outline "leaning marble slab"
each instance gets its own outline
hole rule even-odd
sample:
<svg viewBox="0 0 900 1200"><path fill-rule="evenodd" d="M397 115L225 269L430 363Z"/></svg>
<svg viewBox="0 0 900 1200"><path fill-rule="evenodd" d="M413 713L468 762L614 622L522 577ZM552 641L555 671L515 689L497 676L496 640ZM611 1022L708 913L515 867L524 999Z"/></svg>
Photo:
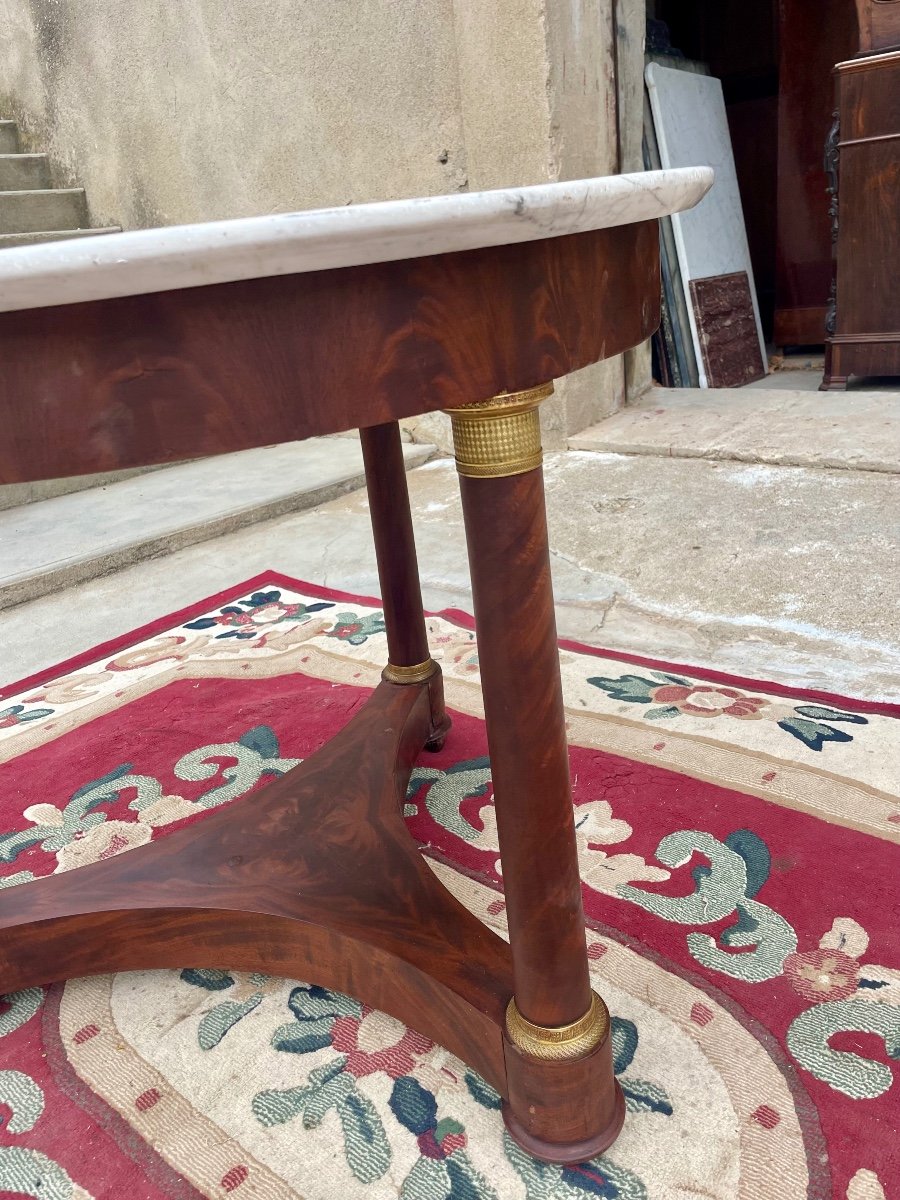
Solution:
<svg viewBox="0 0 900 1200"><path fill-rule="evenodd" d="M696 205L712 185L714 173L705 166L325 209L136 231L7 249L0 252L0 312L43 307L417 257L561 236L663 217Z"/></svg>
<svg viewBox="0 0 900 1200"><path fill-rule="evenodd" d="M671 169L698 163L710 164L715 170L715 183L702 203L691 213L673 215L673 227L701 387L710 386L700 325L690 282L745 272L751 298L750 338L754 327L759 346L759 375L765 374L766 354L721 81L713 77L649 63L645 73L662 166Z"/></svg>

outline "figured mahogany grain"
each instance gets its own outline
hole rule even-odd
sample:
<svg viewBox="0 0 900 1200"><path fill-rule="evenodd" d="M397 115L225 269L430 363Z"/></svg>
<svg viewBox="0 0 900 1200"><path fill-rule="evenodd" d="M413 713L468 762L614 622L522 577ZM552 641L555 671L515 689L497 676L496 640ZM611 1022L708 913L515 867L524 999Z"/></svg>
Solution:
<svg viewBox="0 0 900 1200"><path fill-rule="evenodd" d="M0 904L0 979L6 992L62 979L121 970L193 966L264 971L334 987L385 1011L451 1049L505 1093L505 1074L501 1029L512 982L509 947L456 900L430 870L403 823L401 808L411 767L432 726L429 684L399 686L383 682L349 724L312 758L261 790L153 843L102 862L4 890Z"/></svg>
<svg viewBox="0 0 900 1200"><path fill-rule="evenodd" d="M657 223L652 221L608 230L410 260L0 314L0 484L182 460L372 425L540 384L639 343L656 327L659 305Z"/></svg>
<svg viewBox="0 0 900 1200"><path fill-rule="evenodd" d="M524 1018L540 1026L561 1026L575 1022L587 1012L591 999L573 811L541 469L518 475L499 479L460 477L460 484L468 545L487 730L514 971L516 1002Z"/></svg>
<svg viewBox="0 0 900 1200"><path fill-rule="evenodd" d="M395 665L418 665L429 659L429 653L412 521L399 426L394 422L360 429L367 489L387 636L389 662Z"/></svg>
<svg viewBox="0 0 900 1200"><path fill-rule="evenodd" d="M609 1033L591 1053L579 1059L547 1060L537 1062L523 1054L505 1037L507 1088L503 1112L505 1123L516 1141L537 1158L556 1163L583 1162L605 1152L621 1131L625 1117L624 1095L614 1075L611 1037Z"/></svg>

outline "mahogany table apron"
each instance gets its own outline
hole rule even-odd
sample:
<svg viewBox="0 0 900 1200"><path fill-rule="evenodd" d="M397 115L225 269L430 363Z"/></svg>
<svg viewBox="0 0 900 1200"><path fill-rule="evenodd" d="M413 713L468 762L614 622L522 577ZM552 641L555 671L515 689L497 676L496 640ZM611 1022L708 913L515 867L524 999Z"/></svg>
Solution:
<svg viewBox="0 0 900 1200"><path fill-rule="evenodd" d="M352 721L320 752L258 793L160 841L96 864L6 890L0 895L0 984L5 992L74 976L131 969L200 966L256 970L316 981L383 1009L460 1055L501 1093L506 1124L517 1143L549 1162L579 1162L607 1149L621 1128L625 1107L612 1070L609 1013L589 981L545 519L538 408L559 376L643 341L659 323L658 222L649 218L625 225L393 261L0 312L1 482L169 461L360 426L390 656L380 685ZM409 774L422 747L440 747L448 733L440 670L429 655L397 418L439 408L451 412L467 536L509 929L509 945L475 918L438 881L409 835L401 815ZM692 192L669 203L695 203L710 181L695 173Z"/></svg>

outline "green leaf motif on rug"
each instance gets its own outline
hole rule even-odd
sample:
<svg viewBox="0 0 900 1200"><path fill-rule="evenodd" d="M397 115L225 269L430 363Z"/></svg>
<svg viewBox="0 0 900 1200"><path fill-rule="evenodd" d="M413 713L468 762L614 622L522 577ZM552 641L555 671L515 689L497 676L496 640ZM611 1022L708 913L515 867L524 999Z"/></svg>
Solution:
<svg viewBox="0 0 900 1200"><path fill-rule="evenodd" d="M344 1070L346 1059L342 1057L312 1071L307 1085L284 1090L269 1090L258 1093L252 1101L252 1111L263 1127L272 1127L302 1115L304 1129L316 1128L331 1109L337 1112L343 1135L347 1161L354 1175L363 1183L371 1183L381 1178L390 1164L391 1150L381 1118L371 1101L358 1090L355 1079Z"/></svg>
<svg viewBox="0 0 900 1200"><path fill-rule="evenodd" d="M55 710L51 708L38 708L26 710L24 704L17 704L0 709L0 728L27 723L33 721L43 719L53 714Z"/></svg>
<svg viewBox="0 0 900 1200"><path fill-rule="evenodd" d="M428 785L425 794L425 807L435 821L453 834L470 843L478 840L481 833L461 812L463 800L485 796L491 780L490 760L486 756L473 759L460 761L445 770L418 767L413 770L407 790L407 804L404 811L405 816L414 816L418 810L417 804L411 803L424 785Z"/></svg>
<svg viewBox="0 0 900 1200"><path fill-rule="evenodd" d="M634 1022L614 1015L611 1019L611 1033L613 1066L614 1072L618 1077L631 1065L638 1047L639 1040L637 1028Z"/></svg>
<svg viewBox="0 0 900 1200"><path fill-rule="evenodd" d="M7 1005L6 1011L0 1013L0 1039L16 1031L29 1021L40 1010L44 997L43 989L35 987L13 992L0 996L0 1003Z"/></svg>
<svg viewBox="0 0 900 1200"><path fill-rule="evenodd" d="M38 1151L16 1146L1 1146L0 1151L0 1191L22 1195L37 1200L71 1200L74 1194L74 1184L67 1172L58 1164Z"/></svg>
<svg viewBox="0 0 900 1200"><path fill-rule="evenodd" d="M251 1108L258 1121L266 1128L285 1123L300 1115L304 1117L303 1124L305 1128L313 1128L319 1125L327 1112L341 1102L354 1085L352 1080L344 1074L345 1059L339 1058L310 1072L307 1084L287 1089L274 1089L261 1091L252 1099Z"/></svg>
<svg viewBox="0 0 900 1200"><path fill-rule="evenodd" d="M302 625L308 622L312 614L335 607L332 601L318 601L308 604L300 602L283 602L281 590L255 591L250 597L222 607L216 616L204 616L186 623L182 628L194 630L209 630L220 627L223 631L214 635L217 640L226 639L251 640L257 638L273 625L289 621L295 621Z"/></svg>
<svg viewBox="0 0 900 1200"><path fill-rule="evenodd" d="M474 1099L485 1108L500 1111L502 1102L499 1093L472 1071L465 1071L464 1081L468 1090Z"/></svg>
<svg viewBox="0 0 900 1200"><path fill-rule="evenodd" d="M748 694L723 684L708 684L657 671L649 671L649 677L629 673L617 677L591 676L585 682L605 692L613 700L634 704L654 705L643 712L642 719L655 721L689 717L706 720L724 717L743 720L770 720L813 751L820 752L827 743L845 743L854 740L851 734L826 722L868 725L868 719L861 715L822 705L790 705L767 697Z"/></svg>
<svg viewBox="0 0 900 1200"><path fill-rule="evenodd" d="M707 832L696 830L680 830L667 835L659 842L654 856L665 866L674 869L686 865L695 853L699 852L709 859L709 868L694 873L695 891L683 896L671 896L649 892L632 884L622 884L618 889L619 896L668 921L681 924L710 924L726 917L735 911L737 900L745 897L747 885L746 865L743 857Z"/></svg>
<svg viewBox="0 0 900 1200"><path fill-rule="evenodd" d="M720 934L722 943L737 954L722 950L711 935L694 932L687 935L688 952L702 965L744 982L759 983L780 976L786 959L797 950L797 936L791 925L779 913L753 899L769 876L770 853L758 835L748 830L738 830L722 842L703 830L682 830L668 835L661 840L655 853L660 862L672 869L686 865L697 851L709 859L709 865L699 865L691 872L696 891L685 896L666 896L628 884L620 886L617 894L665 920L681 924L710 925L736 913L738 921Z"/></svg>
<svg viewBox="0 0 900 1200"><path fill-rule="evenodd" d="M224 971L204 968L200 969L190 968L182 970L180 978L185 982L212 991L217 991L227 989L235 984L235 980L232 975Z"/></svg>
<svg viewBox="0 0 900 1200"><path fill-rule="evenodd" d="M36 878L33 873L29 871L21 871L0 879L0 890L6 888L18 886L20 884L32 881Z"/></svg>
<svg viewBox="0 0 900 1200"><path fill-rule="evenodd" d="M100 809L101 805L118 803L125 791L135 792L127 808L140 814L165 801L163 785L158 778L133 772L133 763L123 763L101 777L78 788L61 809L49 804L39 804L27 809L25 815L34 822L33 828L0 834L0 862L13 862L22 853L38 844L48 853L56 854L107 822L108 814ZM269 726L261 725L248 731L236 742L210 744L184 754L174 765L173 772L177 778L188 781L218 780L194 801L198 811L215 808L247 793L263 778L282 775L301 763L301 758L281 757L277 736ZM34 876L28 871L4 879L0 887L30 881Z"/></svg>
<svg viewBox="0 0 900 1200"><path fill-rule="evenodd" d="M654 1112L669 1116L673 1113L672 1103L664 1088L649 1081L633 1078L624 1074L633 1061L639 1042L638 1032L635 1022L614 1015L611 1019L611 1035L614 1073L619 1079L628 1110L632 1112Z"/></svg>
<svg viewBox="0 0 900 1200"><path fill-rule="evenodd" d="M263 759L277 759L280 753L279 744L277 736L270 726L260 725L251 729L239 738L239 744L252 751Z"/></svg>
<svg viewBox="0 0 900 1200"><path fill-rule="evenodd" d="M200 781L221 776L223 782L209 789L196 801L198 808L207 809L214 808L246 794L262 778L270 775L281 776L301 763L303 759L281 757L277 737L269 726L258 726L244 734L238 742L209 745L183 755L174 766L174 773L178 778L189 781ZM235 763L224 766L218 759L233 759Z"/></svg>
<svg viewBox="0 0 900 1200"><path fill-rule="evenodd" d="M659 1086L648 1081L639 1079L623 1079L621 1084L628 1112L639 1112L643 1111L661 1113L668 1116L672 1115L673 1109L671 1101L665 1090Z"/></svg>
<svg viewBox="0 0 900 1200"><path fill-rule="evenodd" d="M642 1181L631 1172L619 1167L605 1156L574 1167L563 1167L545 1163L532 1158L519 1148L508 1135L504 1133L504 1149L509 1160L526 1187L527 1200L588 1200L593 1197L609 1200L648 1200L648 1194Z"/></svg>
<svg viewBox="0 0 900 1200"><path fill-rule="evenodd" d="M813 750L820 752L826 742L832 742L845 743L853 740L852 735L843 730L798 717L790 717L778 722L778 726L795 737Z"/></svg>
<svg viewBox="0 0 900 1200"><path fill-rule="evenodd" d="M828 1001L815 1005L795 1018L787 1031L787 1045L800 1065L834 1089L854 1099L873 1099L883 1094L892 1086L894 1075L890 1067L848 1051L834 1050L828 1042L835 1034L856 1032L878 1035L883 1039L888 1057L895 1061L900 1060L900 1008L894 1005L859 999Z"/></svg>
<svg viewBox="0 0 900 1200"><path fill-rule="evenodd" d="M371 636L384 633L386 629L382 613L377 613L361 615L351 611L347 611L334 614L335 625L325 633L325 637L333 637L355 646L365 643Z"/></svg>
<svg viewBox="0 0 900 1200"><path fill-rule="evenodd" d="M786 959L797 950L796 932L783 917L768 906L746 899L737 903L738 923L723 931L720 939L730 948L751 948L738 954L721 951L712 936L694 932L687 935L687 944L692 956L704 966L745 982L758 983L775 978L781 974Z"/></svg>
<svg viewBox="0 0 900 1200"><path fill-rule="evenodd" d="M420 1157L401 1184L399 1200L498 1200L497 1194L481 1174L476 1171L467 1157L461 1152L457 1152L444 1161Z"/></svg>
<svg viewBox="0 0 900 1200"><path fill-rule="evenodd" d="M298 1054L310 1053L331 1045L331 1032L332 1020L327 1017L311 1020L301 1027L294 1023L280 1026L272 1036L272 1045L276 1050Z"/></svg>
<svg viewBox="0 0 900 1200"><path fill-rule="evenodd" d="M208 1050L214 1048L231 1028L258 1006L263 998L263 992L256 992L243 1002L231 1001L222 1002L209 1012L201 1019L198 1030L198 1038L201 1049Z"/></svg>
<svg viewBox="0 0 900 1200"><path fill-rule="evenodd" d="M746 872L745 896L752 898L756 896L769 877L771 870L771 855L765 842L755 832L745 829L733 831L724 840L725 845L740 856L744 860Z"/></svg>
<svg viewBox="0 0 900 1200"><path fill-rule="evenodd" d="M201 1017L198 1027L198 1043L201 1049L208 1051L214 1049L237 1023L258 1007L271 986L268 974L256 972L246 975L240 972L229 973L225 971L205 968L187 968L180 973L180 978L184 982L211 992L224 991L239 984L238 997L221 1001Z"/></svg>
<svg viewBox="0 0 900 1200"><path fill-rule="evenodd" d="M43 1113L45 1100L43 1091L31 1077L17 1070L0 1070L0 1105L9 1109L10 1115L6 1128L9 1133L16 1134L26 1132L32 1128ZM5 1123L0 1114L0 1127Z"/></svg>
<svg viewBox="0 0 900 1200"><path fill-rule="evenodd" d="M627 674L617 677L596 677L588 678L588 683L608 693L612 699L634 703L650 703L653 697L652 693L659 686L657 682L635 675Z"/></svg>
<svg viewBox="0 0 900 1200"><path fill-rule="evenodd" d="M345 1142L347 1160L355 1176L364 1182L374 1182L386 1172L391 1160L391 1151L383 1125L377 1111L371 1101L356 1089L348 1093L344 1100L337 1107Z"/></svg>
<svg viewBox="0 0 900 1200"><path fill-rule="evenodd" d="M484 1177L475 1169L466 1152L467 1138L463 1123L446 1116L438 1119L437 1097L412 1076L402 1076L395 1081L389 1103L391 1111L400 1124L416 1137L420 1156L407 1175L400 1188L400 1200L498 1200L497 1194Z"/></svg>

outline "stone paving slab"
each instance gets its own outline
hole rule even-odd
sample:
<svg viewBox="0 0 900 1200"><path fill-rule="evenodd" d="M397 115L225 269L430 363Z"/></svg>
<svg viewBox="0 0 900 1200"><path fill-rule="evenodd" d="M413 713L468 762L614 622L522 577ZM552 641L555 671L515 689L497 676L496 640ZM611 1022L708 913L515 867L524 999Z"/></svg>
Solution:
<svg viewBox="0 0 900 1200"><path fill-rule="evenodd" d="M745 675L880 699L900 699L900 636L896 600L896 565L900 557L900 481L884 474L569 452L547 457L547 490L559 634L591 644ZM0 681L20 677L269 568L353 593L379 594L365 493L355 492L305 512L289 515L134 566L8 611L0 617L0 643L5 649ZM469 574L453 463L439 458L409 473L426 606L433 610L451 606L471 610Z"/></svg>
<svg viewBox="0 0 900 1200"><path fill-rule="evenodd" d="M53 498L0 512L0 610L147 558L165 554L245 526L314 505L361 486L364 479L361 449L357 440L322 438L258 449L183 464L78 493ZM434 448L420 445L404 445L404 459L409 466L426 461Z"/></svg>
<svg viewBox="0 0 900 1200"><path fill-rule="evenodd" d="M613 416L568 440L571 449L685 458L730 459L742 462L900 473L900 391L807 392L769 387L761 389L654 389Z"/></svg>

